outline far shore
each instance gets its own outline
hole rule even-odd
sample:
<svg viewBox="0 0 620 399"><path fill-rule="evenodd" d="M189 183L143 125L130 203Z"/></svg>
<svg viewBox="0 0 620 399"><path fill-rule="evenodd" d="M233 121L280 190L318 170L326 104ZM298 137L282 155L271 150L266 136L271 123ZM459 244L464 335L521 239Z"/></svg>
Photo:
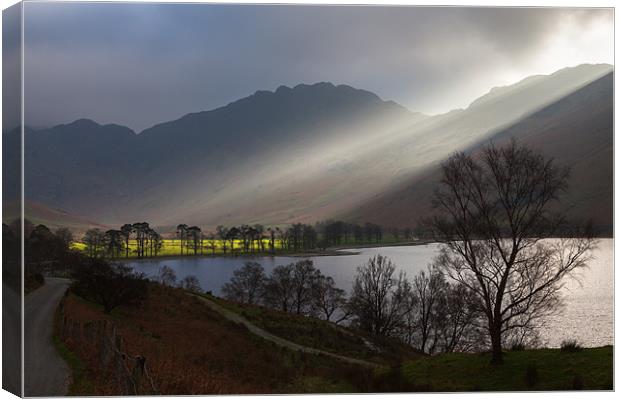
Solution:
<svg viewBox="0 0 620 399"><path fill-rule="evenodd" d="M415 240L417 241L408 241L384 243L351 244L328 248L324 250L319 250L295 252L278 252L274 254L266 252L232 254L226 254L220 253L214 254L210 253L182 255L177 254L173 255L160 255L141 258L125 258L125 257L114 259L114 261L121 262L142 262L160 260L169 260L191 258L247 258L249 259L259 257L289 257L302 258L324 256L347 256L360 254L362 252L356 250L367 248L388 247L428 245L435 241Z"/></svg>

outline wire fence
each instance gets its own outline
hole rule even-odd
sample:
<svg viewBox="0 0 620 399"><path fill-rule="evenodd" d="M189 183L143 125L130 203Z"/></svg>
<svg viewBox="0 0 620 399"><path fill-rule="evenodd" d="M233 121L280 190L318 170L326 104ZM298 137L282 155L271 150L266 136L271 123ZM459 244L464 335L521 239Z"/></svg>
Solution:
<svg viewBox="0 0 620 399"><path fill-rule="evenodd" d="M75 351L78 356L89 359L100 370L108 385L119 395L160 395L147 366L147 359L140 355L129 355L122 336L113 323L107 320L100 320L85 322L72 319L64 313L64 298L59 305L60 319L58 325L58 332L59 338Z"/></svg>

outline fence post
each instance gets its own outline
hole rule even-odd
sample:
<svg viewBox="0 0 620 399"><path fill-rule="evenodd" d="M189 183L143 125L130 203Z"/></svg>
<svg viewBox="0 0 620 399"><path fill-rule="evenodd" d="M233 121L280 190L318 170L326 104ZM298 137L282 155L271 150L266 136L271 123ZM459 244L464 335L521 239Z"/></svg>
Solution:
<svg viewBox="0 0 620 399"><path fill-rule="evenodd" d="M140 389L142 385L142 378L144 374L144 369L146 360L145 357L137 355L139 356L135 356L135 364L132 373L132 377L134 385L136 390L136 394L141 394Z"/></svg>

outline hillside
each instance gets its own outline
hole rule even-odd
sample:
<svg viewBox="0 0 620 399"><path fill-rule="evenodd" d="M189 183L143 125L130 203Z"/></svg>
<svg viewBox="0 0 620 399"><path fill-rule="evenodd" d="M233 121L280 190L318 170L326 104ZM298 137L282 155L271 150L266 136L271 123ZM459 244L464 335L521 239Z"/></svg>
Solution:
<svg viewBox="0 0 620 399"><path fill-rule="evenodd" d="M499 145L513 138L519 142L536 149L555 160L558 164L571 166L571 175L568 191L563 198L564 206L568 207L570 216L576 218L593 218L597 226L604 232L611 232L613 216L613 74L612 72L518 122L469 147L464 151L477 152L482 145L492 141ZM378 195L352 212L345 215L348 219L379 222L394 226L414 226L421 215L426 215L430 210L431 196L441 176L439 165L435 164L386 192Z"/></svg>
<svg viewBox="0 0 620 399"><path fill-rule="evenodd" d="M24 211L29 221L35 225L42 224L53 230L60 227L66 227L78 233L82 233L91 228L99 228L104 230L110 227L68 213L62 210L50 208L42 204L31 201L26 201ZM20 203L16 201L3 202L3 223L9 224L18 218L21 211Z"/></svg>
<svg viewBox="0 0 620 399"><path fill-rule="evenodd" d="M313 348L325 350L345 356L371 360L375 366L365 366L337 360L329 356L311 354L289 349L261 337L245 326L232 322L193 296L182 290L151 284L148 301L139 308L124 306L106 316L98 306L71 293L65 298L57 319L55 344L72 367L73 379L69 394L81 396L94 395L118 395L120 387L114 375L115 370L102 368L100 354L97 350L97 326L114 324L117 336L122 337L121 349L130 357L145 356L149 379L142 380L142 392L168 395L334 393L387 392L415 392L602 389L613 389L612 367L613 347L589 348L569 352L558 349L506 351L504 365L500 368L489 366L489 354L451 353L424 357L402 344L372 341L379 352L369 350L358 331L336 326L314 318L283 313L265 308L210 298L279 337ZM534 377L529 377L532 367L536 369Z"/></svg>
<svg viewBox="0 0 620 399"><path fill-rule="evenodd" d="M146 220L160 228L168 228L182 222L212 228L219 224L313 222L332 217L371 220L384 225L410 223L419 208L399 194L393 199L387 193L397 193L417 181L414 196L420 196L420 185L433 185L424 171L431 170L454 151L471 148L597 79L612 69L610 65L584 65L561 70L553 74L530 77L513 85L494 89L474 102L466 109L431 117L412 112L391 101L386 101L367 91L329 83L280 87L273 92L263 91L214 110L189 114L176 120L156 125L138 134L119 125L100 125L90 120L80 120L48 129L28 131L26 135L26 199L105 224L118 225L129 221ZM592 123L591 114L577 107L570 113L575 123ZM541 130L545 125L540 122L527 128ZM583 154L575 152L572 159L584 159ZM575 197L575 203L584 203L584 199ZM583 206L575 212L588 212ZM580 144L573 148L586 148Z"/></svg>
<svg viewBox="0 0 620 399"><path fill-rule="evenodd" d="M102 369L99 353L92 340L79 332L105 322L114 324L123 341L123 350L131 356L143 355L157 392L165 395L252 394L373 392L386 390L382 375L389 367L390 356L375 355L378 369L337 360L327 356L308 354L277 345L254 334L243 325L235 324L207 306L199 298L179 289L163 287L154 283L149 286L149 299L139 308L124 305L106 316L100 307L73 294L68 295L64 301L56 328L56 343L73 366L74 380L70 390L72 395L118 395L120 387L110 375L114 370ZM309 339L318 335L330 340L330 344L356 353L364 351L364 343L345 328L333 328L329 323L300 316L294 321L298 330L304 332L297 339ZM272 321L285 322L288 315L262 308L253 310L255 314L267 315ZM418 356L410 356L411 350L390 355L410 360ZM75 326L80 328L64 329L64 325Z"/></svg>

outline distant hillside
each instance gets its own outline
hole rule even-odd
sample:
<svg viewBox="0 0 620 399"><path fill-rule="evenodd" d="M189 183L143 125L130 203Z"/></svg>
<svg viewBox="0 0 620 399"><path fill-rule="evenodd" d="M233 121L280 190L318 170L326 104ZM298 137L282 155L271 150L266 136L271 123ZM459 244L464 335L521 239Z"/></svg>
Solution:
<svg viewBox="0 0 620 399"><path fill-rule="evenodd" d="M591 218L603 232L611 233L613 225L613 72L601 78L486 139L465 150L473 152L478 151L480 146L492 141L499 145L512 138L553 158L558 164L569 165L572 169L568 192L562 197L564 206L569 207L569 215L574 218ZM429 214L432 193L441 177L440 167L436 165L384 193L378 195L345 216L353 220L368 220L394 226L415 226L419 217Z"/></svg>
<svg viewBox="0 0 620 399"><path fill-rule="evenodd" d="M82 233L91 228L99 228L104 230L110 227L78 217L61 210L49 208L42 204L30 201L26 201L25 206L25 214L27 219L35 225L43 224L52 229L56 229L60 227L66 227L71 229L75 232ZM18 218L21 211L20 203L17 200L3 203L3 223L9 224Z"/></svg>
<svg viewBox="0 0 620 399"><path fill-rule="evenodd" d="M234 192L246 177L254 183L262 177L255 174L264 170L267 179L275 172L287 172L295 169L294 160L302 153L312 150L316 143L336 146L338 142L355 140L356 136L369 133L362 129L393 129L408 125L425 117L411 112L392 102L385 102L372 93L343 86L321 83L313 85L299 85L294 88L281 87L273 93L260 91L253 95L212 111L189 114L177 120L157 125L138 134L125 127L114 125L100 125L90 120L80 120L45 130L28 132L26 136L26 197L36 201L107 222L119 223L126 220L148 219L157 222L176 222L175 216L217 196L224 190Z"/></svg>
<svg viewBox="0 0 620 399"><path fill-rule="evenodd" d="M26 196L29 200L113 226L142 219L161 227L185 223L211 228L219 224L312 222L332 217L368 218L383 224L410 223L418 211L409 200L399 203L401 195L382 200L417 181L414 195L421 195L420 186L427 178L423 171L431 170L455 151L471 148L608 73L613 69L608 65L584 65L563 69L550 75L530 77L513 85L494 89L474 102L466 109L435 116L414 113L391 101L384 101L373 93L347 86L324 83L279 88L273 92L263 91L214 110L189 114L176 120L156 125L138 134L119 125L100 125L90 120L80 120L48 129L28 131L26 135ZM589 116L576 107L570 116L584 122ZM5 140L18 139L18 132L6 134ZM16 154L3 154L10 163ZM385 207L395 203L393 211Z"/></svg>

